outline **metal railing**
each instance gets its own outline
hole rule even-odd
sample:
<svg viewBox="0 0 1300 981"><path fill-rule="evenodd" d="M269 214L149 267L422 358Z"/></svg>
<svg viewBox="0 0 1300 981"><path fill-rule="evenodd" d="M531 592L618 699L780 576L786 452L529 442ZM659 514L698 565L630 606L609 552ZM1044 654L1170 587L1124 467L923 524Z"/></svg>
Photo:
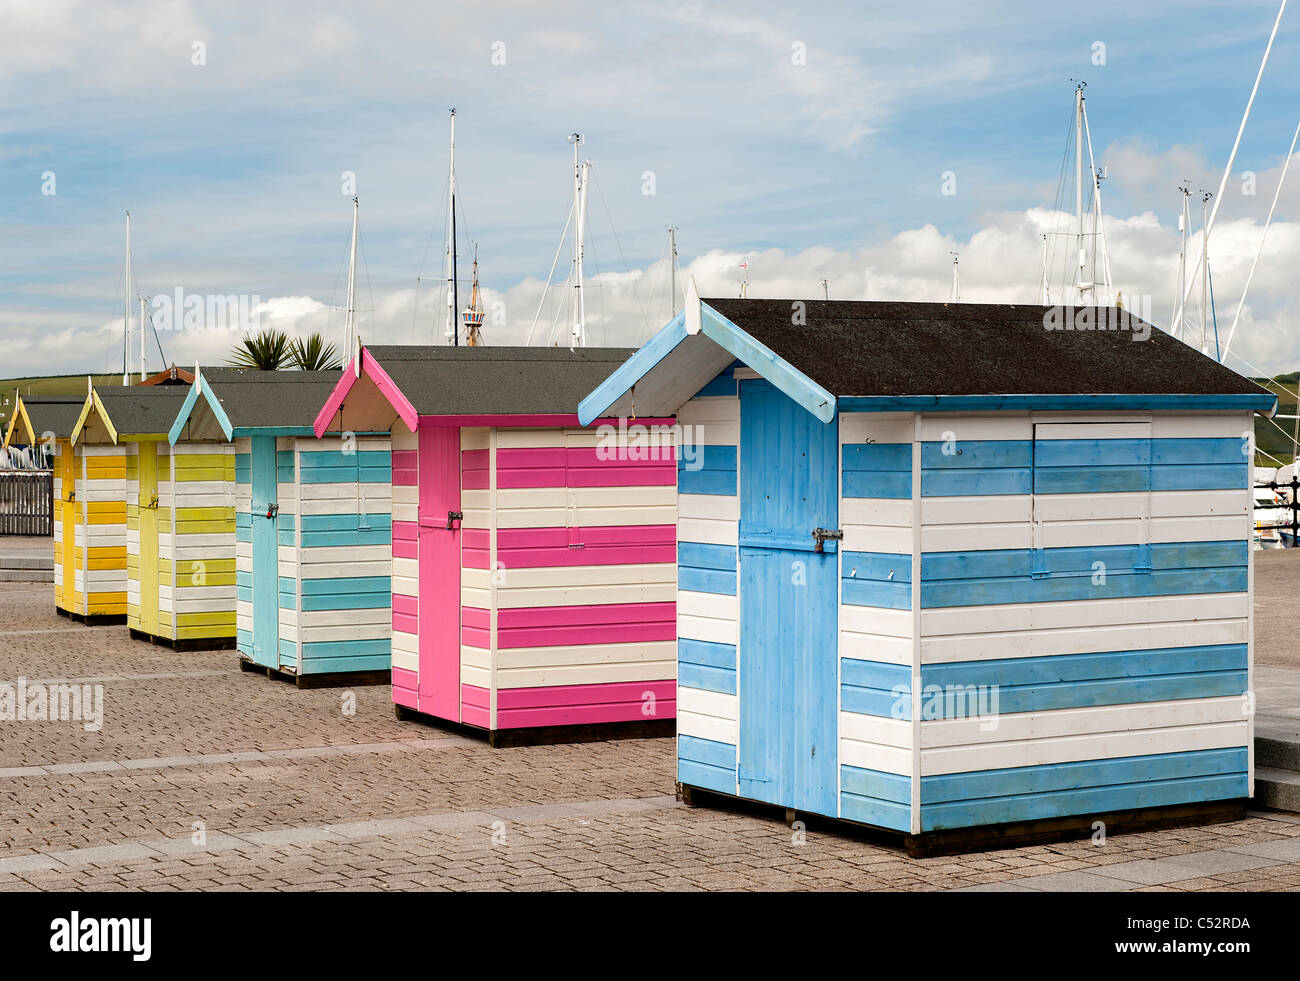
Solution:
<svg viewBox="0 0 1300 981"><path fill-rule="evenodd" d="M53 536L53 472L49 470L0 470L0 535Z"/></svg>
<svg viewBox="0 0 1300 981"><path fill-rule="evenodd" d="M1275 497L1282 492L1290 491L1290 499L1271 503L1256 502L1254 506L1256 511L1265 510L1290 510L1289 523L1261 526L1256 522L1257 530L1271 529L1287 532L1291 535L1291 541L1293 546L1300 542L1300 475L1286 482L1275 481L1254 484L1257 490L1268 489L1274 492Z"/></svg>

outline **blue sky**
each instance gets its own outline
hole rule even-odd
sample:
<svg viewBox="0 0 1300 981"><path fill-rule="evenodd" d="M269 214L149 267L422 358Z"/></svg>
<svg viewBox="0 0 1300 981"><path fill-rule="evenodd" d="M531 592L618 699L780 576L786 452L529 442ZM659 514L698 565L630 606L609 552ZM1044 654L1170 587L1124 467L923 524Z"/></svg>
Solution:
<svg viewBox="0 0 1300 981"><path fill-rule="evenodd" d="M949 247L963 252L963 299L1033 299L1039 258L1022 216L1052 206L1071 108L1072 77L1086 79L1094 147L1107 167L1106 216L1114 222L1115 278L1133 294L1153 295L1157 322L1166 320L1177 248L1178 180L1216 188L1277 10L1276 3L1100 3L1069 9L1035 3L825 4L799 11L786 4L474 3L449 11L407 3L29 3L0 0L7 31L0 39L0 351L0 375L102 369L121 362L123 211L134 213L136 278L143 292L253 294L270 301L286 329L337 331L351 208L339 175L356 172L365 258L361 305L373 308L362 333L379 341L439 340L436 287L444 245L447 107L456 105L464 256L477 241L485 288L509 311L495 341L522 340L560 237L571 194L569 131L583 131L594 167L589 263L609 276L588 302L605 301L595 339L636 344L666 317L668 298L662 263L666 224L677 224L681 260L707 292L733 288L739 259L751 259L752 295L819 294L823 276L840 297L948 299ZM1300 109L1300 20L1284 20L1234 171L1257 171L1260 193L1248 198L1230 181L1216 291L1220 319L1231 319ZM1268 371L1296 366L1300 329L1294 329L1300 191L1290 177L1251 298L1239 350ZM185 362L223 358L230 336L167 334L168 355ZM956 173L957 194L940 194L943 172ZM57 194L41 194L44 172L55 173ZM1105 66L1093 65L1095 42L1105 44ZM655 194L642 194L645 171L654 172ZM205 45L205 65L192 64L195 42ZM806 46L806 64L791 63L796 43Z"/></svg>

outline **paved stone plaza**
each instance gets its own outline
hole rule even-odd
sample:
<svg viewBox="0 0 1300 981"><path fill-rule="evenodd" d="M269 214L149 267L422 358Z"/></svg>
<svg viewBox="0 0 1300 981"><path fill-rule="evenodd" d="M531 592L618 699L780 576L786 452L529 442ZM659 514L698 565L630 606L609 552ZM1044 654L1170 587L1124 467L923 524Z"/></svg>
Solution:
<svg viewBox="0 0 1300 981"><path fill-rule="evenodd" d="M84 627L55 614L49 583L0 583L0 682L63 680L104 686L103 725L31 721L0 726L0 890L462 890L720 890L724 889L1254 891L1300 889L1300 815L1254 812L1244 821L1217 826L1109 836L1101 846L1082 841L931 859L909 859L901 851L814 825L800 838L775 816L685 807L674 800L673 741L657 739L500 749L432 726L394 720L387 687L304 691L238 670L235 652L179 653L129 640L125 627ZM1259 662L1279 685L1299 681L1293 624L1271 613L1259 621ZM1295 575L1298 565L1269 558L1258 567L1261 578ZM1286 582L1260 595L1290 596Z"/></svg>

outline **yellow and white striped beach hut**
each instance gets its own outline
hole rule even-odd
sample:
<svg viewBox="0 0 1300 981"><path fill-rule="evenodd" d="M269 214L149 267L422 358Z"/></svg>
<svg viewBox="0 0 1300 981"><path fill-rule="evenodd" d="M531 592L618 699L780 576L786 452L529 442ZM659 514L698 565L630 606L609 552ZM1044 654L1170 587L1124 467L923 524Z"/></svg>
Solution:
<svg viewBox="0 0 1300 981"><path fill-rule="evenodd" d="M232 648L235 637L235 568L234 455L229 445L196 443L168 444L168 432L187 394L185 387L163 387L92 391L73 436L74 444L121 447L124 475L126 621L133 635L179 648Z"/></svg>
<svg viewBox="0 0 1300 981"><path fill-rule="evenodd" d="M26 397L19 395L4 436L3 446L48 447L52 456L53 482L53 514L54 589L56 610L63 614L86 616L84 585L87 557L83 550L80 554L74 545L77 525L76 468L71 437L85 400L77 396Z"/></svg>

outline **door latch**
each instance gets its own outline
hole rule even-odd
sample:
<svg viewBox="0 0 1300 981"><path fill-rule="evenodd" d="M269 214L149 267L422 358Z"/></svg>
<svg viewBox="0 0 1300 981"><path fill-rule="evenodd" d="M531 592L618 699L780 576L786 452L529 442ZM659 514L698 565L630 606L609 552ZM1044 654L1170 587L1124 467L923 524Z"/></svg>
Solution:
<svg viewBox="0 0 1300 981"><path fill-rule="evenodd" d="M268 519L274 519L278 513L278 504L272 503L267 505L267 511L265 517Z"/></svg>
<svg viewBox="0 0 1300 981"><path fill-rule="evenodd" d="M832 530L821 528L816 528L811 533L815 543L814 550L817 554L824 552L824 543L828 540L843 540L843 531L839 529Z"/></svg>
<svg viewBox="0 0 1300 981"><path fill-rule="evenodd" d="M459 511L454 511L448 510L447 517L446 530L453 530L454 528L453 522L463 520L463 513Z"/></svg>

